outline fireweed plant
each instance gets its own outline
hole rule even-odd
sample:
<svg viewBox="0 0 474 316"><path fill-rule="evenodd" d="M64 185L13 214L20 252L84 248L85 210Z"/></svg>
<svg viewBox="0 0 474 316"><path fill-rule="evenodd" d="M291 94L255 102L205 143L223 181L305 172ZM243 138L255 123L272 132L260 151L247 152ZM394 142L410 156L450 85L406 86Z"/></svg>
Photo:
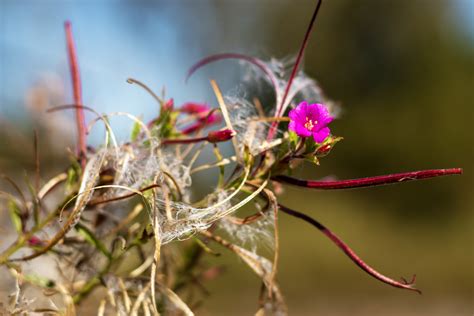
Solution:
<svg viewBox="0 0 474 316"><path fill-rule="evenodd" d="M17 193L0 192L17 233L16 239L0 253L0 262L14 277L17 286L4 309L15 315L30 311L74 315L78 306L94 291L99 314L139 315L178 314L191 315L208 293L202 283L218 276L222 269L202 263L204 256L219 256L213 246L219 244L240 258L263 281L256 314L286 314L287 310L276 278L279 252L279 235L278 224L280 212L296 217L312 225L326 236L364 271L376 279L394 287L420 292L414 285L415 279L398 281L381 274L366 263L334 233L315 219L279 203L274 192L280 183L312 189L333 190L383 185L462 173L461 169L426 170L347 180L329 181L295 179L288 174L302 161L309 161L315 165L343 138L331 134L330 123L336 116L336 108L322 93L317 83L298 70L321 3L318 2L290 73L285 71L287 64L273 60L268 62L244 55L231 53L214 55L203 59L190 68L188 78L196 71L207 64L227 59L243 61L249 69L244 81L253 85L267 84L273 88L275 103L271 111L265 111L258 98L251 102L243 98L222 95L217 82L210 80L218 105L213 107L195 102L177 106L163 94L159 96L143 83L130 78L127 82L144 89L158 102L160 114L146 122L128 113L100 114L83 104L78 63L70 23L65 24L67 49L75 103L50 109L54 111L71 109L75 110L78 135L76 154L71 154L71 165L62 172L45 182L41 181L36 137L36 178L33 184L28 182L29 195L25 194L10 178L3 176ZM215 190L199 201L191 201L192 175L209 169L218 169ZM130 139L122 144L116 140L109 121L114 116L126 116L132 120L133 127ZM57 266L56 277L45 277L26 269L25 264L41 257L49 259L48 264ZM104 145L94 148L87 146L86 135L100 121L106 128ZM212 147L216 159L196 166L197 159L205 147ZM26 285L41 289L43 299L33 303L24 292ZM224 157L218 145L223 142L232 142L233 154ZM256 245L256 240L265 242L271 251L264 255ZM86 123L84 111L91 111L96 118ZM244 207L254 213L246 216L237 211ZM224 172L226 166L231 168L231 173Z"/></svg>

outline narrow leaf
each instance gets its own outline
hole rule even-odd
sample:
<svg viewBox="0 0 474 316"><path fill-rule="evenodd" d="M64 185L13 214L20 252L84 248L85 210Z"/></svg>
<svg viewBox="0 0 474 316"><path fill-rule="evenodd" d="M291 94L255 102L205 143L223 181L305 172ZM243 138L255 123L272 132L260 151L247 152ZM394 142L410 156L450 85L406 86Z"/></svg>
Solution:
<svg viewBox="0 0 474 316"><path fill-rule="evenodd" d="M9 200L8 205L9 212L10 218L15 229L18 233L22 233L22 226L21 213L20 209L16 203L12 200Z"/></svg>

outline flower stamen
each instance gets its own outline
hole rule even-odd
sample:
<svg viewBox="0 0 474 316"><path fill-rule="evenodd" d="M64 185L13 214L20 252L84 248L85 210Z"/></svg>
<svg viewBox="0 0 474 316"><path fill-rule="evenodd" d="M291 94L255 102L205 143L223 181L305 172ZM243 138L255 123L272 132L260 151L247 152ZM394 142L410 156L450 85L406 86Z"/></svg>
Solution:
<svg viewBox="0 0 474 316"><path fill-rule="evenodd" d="M314 127L318 124L318 121L316 120L314 121L312 120L308 117L306 117L306 124L305 122L304 126L308 131L312 131Z"/></svg>

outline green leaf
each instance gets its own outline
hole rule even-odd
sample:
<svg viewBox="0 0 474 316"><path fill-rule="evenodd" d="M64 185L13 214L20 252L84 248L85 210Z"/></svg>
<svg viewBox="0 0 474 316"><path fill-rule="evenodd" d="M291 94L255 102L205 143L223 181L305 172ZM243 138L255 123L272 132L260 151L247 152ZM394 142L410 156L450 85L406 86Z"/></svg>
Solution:
<svg viewBox="0 0 474 316"><path fill-rule="evenodd" d="M220 256L221 254L213 250L204 243L203 241L196 237L193 237L194 241L206 252L212 255L216 256Z"/></svg>
<svg viewBox="0 0 474 316"><path fill-rule="evenodd" d="M225 168L222 164L222 166L219 166L219 171L218 182L217 187L219 188L223 187L224 183L225 172ZM219 148L217 144L213 144L214 146L214 155L216 156L217 162L221 162L223 158L220 152Z"/></svg>
<svg viewBox="0 0 474 316"><path fill-rule="evenodd" d="M295 150L297 146L299 140L299 136L294 132L293 131L289 131L289 139L291 146L292 149Z"/></svg>
<svg viewBox="0 0 474 316"><path fill-rule="evenodd" d="M37 193L27 174L25 172L25 182L32 197L33 211L33 216L35 224L37 225L39 221L39 202L37 197Z"/></svg>
<svg viewBox="0 0 474 316"><path fill-rule="evenodd" d="M154 235L154 231L153 226L151 223L148 223L145 228L144 231L145 234L146 232L147 237L150 237Z"/></svg>
<svg viewBox="0 0 474 316"><path fill-rule="evenodd" d="M48 278L44 277L34 274L25 274L24 277L25 280L32 284L45 288L54 288L55 286L55 282L52 280Z"/></svg>
<svg viewBox="0 0 474 316"><path fill-rule="evenodd" d="M9 200L8 206L10 218L15 229L18 233L22 233L22 226L21 213L20 209L16 203L12 200Z"/></svg>
<svg viewBox="0 0 474 316"><path fill-rule="evenodd" d="M106 256L107 258L111 258L111 254L110 253L102 242L86 227L81 224L77 224L75 227L76 231L82 236L83 236L85 240Z"/></svg>
<svg viewBox="0 0 474 316"><path fill-rule="evenodd" d="M136 141L141 130L141 127L139 123L138 122L134 122L134 124L132 128L131 136L131 140L132 142Z"/></svg>
<svg viewBox="0 0 474 316"><path fill-rule="evenodd" d="M80 178L81 168L77 161L74 161L67 171L66 188L66 192L72 192L74 189Z"/></svg>
<svg viewBox="0 0 474 316"><path fill-rule="evenodd" d="M312 137L307 137L305 141L305 147L306 145L305 152L308 153L314 153L318 145L314 140Z"/></svg>
<svg viewBox="0 0 474 316"><path fill-rule="evenodd" d="M311 163L316 165L320 165L318 157L312 154L309 154L305 156L305 161L307 161Z"/></svg>
<svg viewBox="0 0 474 316"><path fill-rule="evenodd" d="M253 156L250 151L250 148L246 145L244 145L243 156L244 165L250 167L252 166L254 157Z"/></svg>

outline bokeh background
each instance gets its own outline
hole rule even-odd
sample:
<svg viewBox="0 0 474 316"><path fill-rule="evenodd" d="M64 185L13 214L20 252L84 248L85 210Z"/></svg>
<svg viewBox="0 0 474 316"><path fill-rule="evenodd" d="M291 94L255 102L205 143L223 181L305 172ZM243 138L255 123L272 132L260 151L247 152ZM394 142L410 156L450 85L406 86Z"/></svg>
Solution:
<svg viewBox="0 0 474 316"><path fill-rule="evenodd" d="M355 1L331 0L324 3L308 46L304 66L306 72L317 79L328 96L341 104L342 114L332 127L332 132L345 138L318 168L304 164L297 172L298 176L351 178L420 169L463 167L465 175L371 189L325 192L286 188L281 201L294 208L312 215L336 232L375 268L393 277L418 275L418 287L424 291L422 296L381 284L363 273L320 233L303 222L281 215L281 257L279 278L292 315L471 315L474 311L473 194L474 6L473 0L436 1L420 0L365 0ZM184 79L187 68L201 57L217 52L240 52L265 59L293 56L297 51L316 1L307 0L227 1L193 0L181 1L34 1L0 0L0 171L20 179L33 170L33 129L39 129L43 177L62 169L67 165L65 146L73 147L75 131L72 116L66 113L44 114L47 107L71 102L63 25L68 18L73 24L82 74L85 103L102 112L123 111L149 118L158 110L153 100L141 90L124 82L129 76L142 80L158 91L165 85L167 94L178 104L189 100L214 102L207 78L214 78L226 89L231 89L239 80L238 66L231 62L221 62L202 71L185 86ZM226 274L207 285L211 293L199 315L250 315L256 310L259 281L240 261L230 255L219 258L217 263L226 266ZM125 137L130 131L130 123L116 119L113 123L120 136ZM90 143L99 143L101 133L100 129L91 135ZM0 221L7 221L4 210L1 206ZM0 240L0 248L5 246L5 237ZM205 187L212 185L199 178Z"/></svg>

